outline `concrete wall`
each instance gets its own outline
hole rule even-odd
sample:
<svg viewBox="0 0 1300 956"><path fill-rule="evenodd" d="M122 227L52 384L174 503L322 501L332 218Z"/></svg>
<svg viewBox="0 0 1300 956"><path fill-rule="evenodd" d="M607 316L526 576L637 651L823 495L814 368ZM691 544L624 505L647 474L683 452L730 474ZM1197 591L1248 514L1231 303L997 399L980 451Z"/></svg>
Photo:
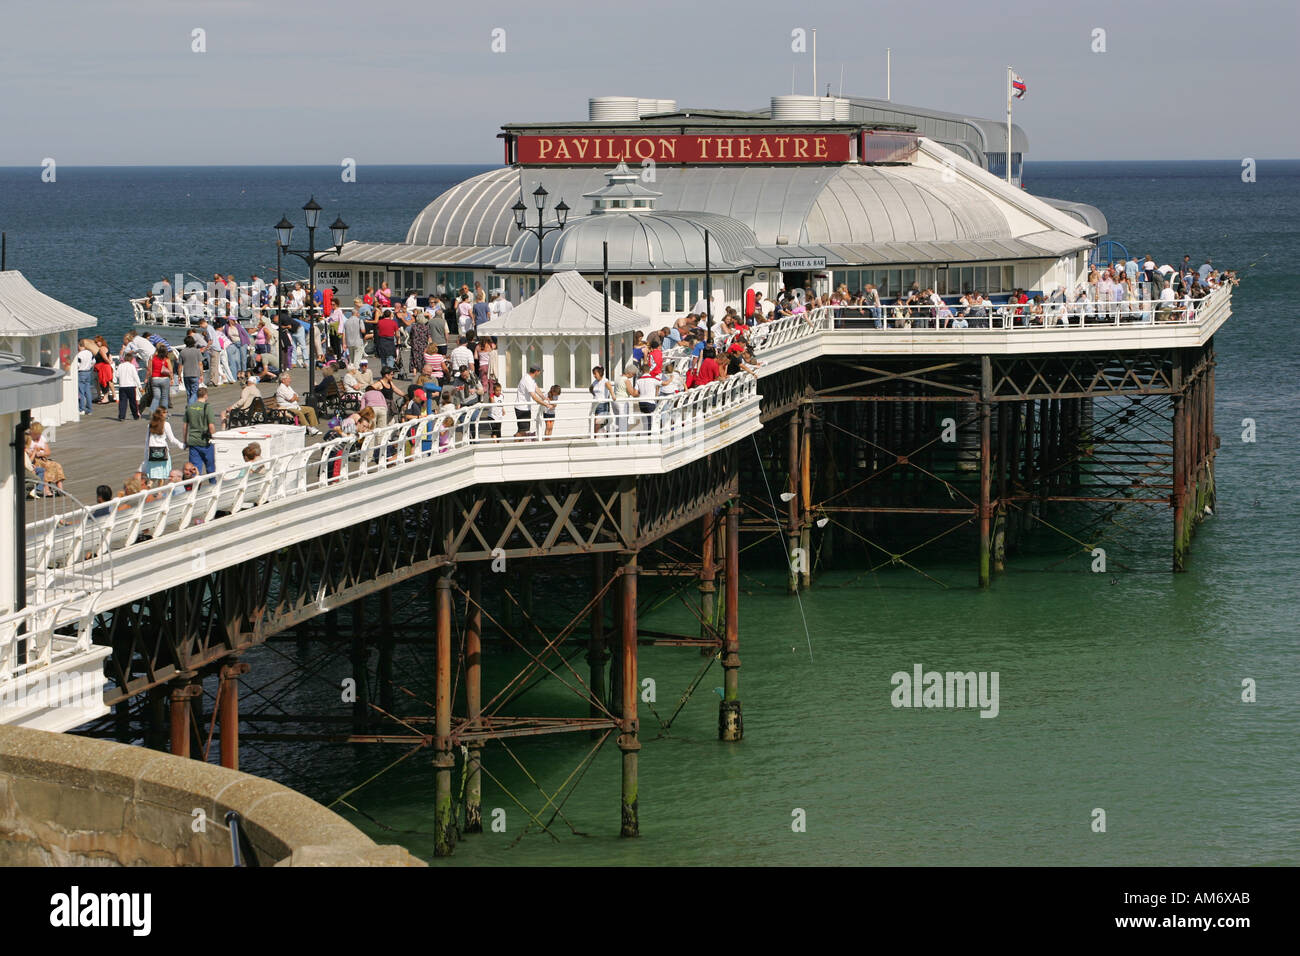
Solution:
<svg viewBox="0 0 1300 956"><path fill-rule="evenodd" d="M231 865L230 835L224 821L227 810L239 811L246 840L244 853L259 865L424 865L401 847L377 845L347 821L296 791L273 782L192 759L178 757L130 745L0 725L0 865Z"/></svg>

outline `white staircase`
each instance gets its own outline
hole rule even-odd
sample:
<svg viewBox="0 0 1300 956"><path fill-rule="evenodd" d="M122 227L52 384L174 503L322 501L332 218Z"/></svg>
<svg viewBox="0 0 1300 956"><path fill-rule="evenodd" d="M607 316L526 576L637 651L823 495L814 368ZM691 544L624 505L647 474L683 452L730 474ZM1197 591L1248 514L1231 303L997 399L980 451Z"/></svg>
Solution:
<svg viewBox="0 0 1300 956"><path fill-rule="evenodd" d="M112 650L91 643L91 594L84 593L47 604L34 606L0 617L0 723L56 732L68 731L109 712L104 702L104 660Z"/></svg>

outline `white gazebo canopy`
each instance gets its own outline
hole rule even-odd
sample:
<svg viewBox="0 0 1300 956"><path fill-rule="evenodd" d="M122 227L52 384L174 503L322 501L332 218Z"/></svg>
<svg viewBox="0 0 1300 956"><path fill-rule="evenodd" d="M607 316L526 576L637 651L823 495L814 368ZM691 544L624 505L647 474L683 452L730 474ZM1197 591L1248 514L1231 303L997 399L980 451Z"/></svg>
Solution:
<svg viewBox="0 0 1300 956"><path fill-rule="evenodd" d="M32 337L95 327L98 319L37 290L18 270L0 271L0 337Z"/></svg>
<svg viewBox="0 0 1300 956"><path fill-rule="evenodd" d="M557 384L564 388L587 388L592 366L602 365L610 369L610 360L601 361L604 348L604 296L575 270L552 274L534 295L504 315L481 324L478 333L499 339L497 375L507 389L520 378L529 364L542 367L542 383L546 386ZM632 333L652 327L652 320L612 299L609 304L610 349L616 364L623 356L630 357Z"/></svg>
<svg viewBox="0 0 1300 956"><path fill-rule="evenodd" d="M79 330L95 328L96 318L39 291L18 270L0 271L0 351L21 355L26 365L68 371L75 355ZM63 397L58 403L32 410L32 416L48 428L78 419L76 376L69 374L64 378Z"/></svg>

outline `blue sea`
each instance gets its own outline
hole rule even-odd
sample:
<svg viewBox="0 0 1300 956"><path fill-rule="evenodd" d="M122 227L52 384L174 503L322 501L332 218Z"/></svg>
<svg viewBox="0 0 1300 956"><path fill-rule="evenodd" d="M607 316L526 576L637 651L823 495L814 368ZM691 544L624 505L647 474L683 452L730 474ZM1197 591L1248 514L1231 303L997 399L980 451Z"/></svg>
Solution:
<svg viewBox="0 0 1300 956"><path fill-rule="evenodd" d="M781 580L756 569L745 576L741 620L746 740L730 747L716 742L716 668L665 734L644 709L640 799L643 838L618 840L618 752L605 746L547 834L523 833L527 817L514 800L539 809L545 802L529 778L550 792L567 782L591 743L573 734L513 746L529 776L499 747L489 747L484 816L499 808L507 831L464 840L448 863L1052 864L1300 864L1300 649L1295 630L1300 591L1300 418L1297 414L1300 220L1300 161L1260 161L1252 184L1235 161L1027 163L1029 192L1095 204L1108 216L1111 237L1163 263L1210 257L1241 276L1229 324L1217 336L1217 509L1197 532L1188 571L1098 575L1015 560L986 592L975 588L972 554L952 555L951 567L927 567L943 585L907 571L823 573L798 601L784 595ZM98 317L109 339L129 327L128 297L142 294L163 275L274 272L274 223L315 195L328 221L341 214L355 239L400 242L420 209L447 187L487 167L430 166L361 167L356 183L341 184L337 167L58 168L56 183L42 183L39 168L0 169L0 228L8 233L8 261L44 291ZM382 842L401 842L425 857L432 853L432 772L427 751L381 774L403 751L374 745L248 743L243 768L278 779L328 804L375 776L337 808ZM920 662L928 668L1001 671L1001 714L897 710L889 705L890 675ZM701 660L673 648L646 648L640 674L656 677L665 718ZM283 706L320 711L349 670L342 657L283 692ZM269 683L286 658L316 667L314 651L283 644L247 655ZM399 662L416 699L428 699L428 654L413 651ZM668 630L690 628L689 615L665 605L644 626ZM541 711L563 712L564 692L542 686L529 699ZM489 681L502 679L517 662L504 655L486 661ZM407 624L430 626L419 603L401 609ZM1090 828L1096 807L1107 812L1107 833ZM1258 686L1254 704L1241 700L1246 679ZM1255 442L1242 441L1245 420L1255 422ZM790 825L798 810L807 821L801 832Z"/></svg>

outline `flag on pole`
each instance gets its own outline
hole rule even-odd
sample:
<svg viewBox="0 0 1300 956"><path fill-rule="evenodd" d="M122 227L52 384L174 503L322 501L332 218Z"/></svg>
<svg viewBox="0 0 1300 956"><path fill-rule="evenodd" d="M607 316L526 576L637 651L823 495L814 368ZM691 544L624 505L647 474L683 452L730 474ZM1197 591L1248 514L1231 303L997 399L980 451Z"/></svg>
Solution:
<svg viewBox="0 0 1300 956"><path fill-rule="evenodd" d="M1022 98L1027 91L1027 86L1024 80L1018 74L1012 73L1011 94L1016 98Z"/></svg>

